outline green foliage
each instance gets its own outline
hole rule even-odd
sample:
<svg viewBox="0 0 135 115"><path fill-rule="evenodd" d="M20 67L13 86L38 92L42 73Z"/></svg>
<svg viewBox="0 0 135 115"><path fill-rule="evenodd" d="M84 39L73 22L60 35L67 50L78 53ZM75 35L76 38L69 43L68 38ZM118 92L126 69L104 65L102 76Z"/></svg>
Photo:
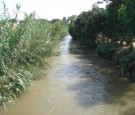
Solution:
<svg viewBox="0 0 135 115"><path fill-rule="evenodd" d="M128 77L130 81L133 81L131 82L135 81L135 51L133 51L124 56L119 59L119 63L121 68L122 68L122 73Z"/></svg>
<svg viewBox="0 0 135 115"><path fill-rule="evenodd" d="M98 45L96 50L98 54L106 58L112 58L112 57L117 50L117 46L113 44L107 43L102 44Z"/></svg>
<svg viewBox="0 0 135 115"><path fill-rule="evenodd" d="M126 30L126 34L125 32L124 36L128 36L129 40L132 42L133 37L134 39L135 33L135 27L134 29L135 25L135 20L134 22L135 18L135 11L134 13L135 7L135 0L124 0L124 3L123 3L118 11L119 13L119 18L121 22L122 20L126 28L129 28Z"/></svg>
<svg viewBox="0 0 135 115"><path fill-rule="evenodd" d="M103 26L102 23L101 24L103 18L102 17L102 13L105 11L96 7L94 7L92 11L84 12L81 13L76 19L76 20L71 22L69 26L69 32L73 38L81 40L82 43L84 43L91 48L95 48L96 44L95 41L96 43L96 39L97 35L96 34L101 32Z"/></svg>
<svg viewBox="0 0 135 115"><path fill-rule="evenodd" d="M45 64L45 59L49 56L53 54L53 49L58 42L67 34L66 32L66 28L64 24L58 21L54 23L50 23L49 21L42 19L35 19L34 14L35 13L29 14L25 14L25 17L23 21L19 21L17 18L18 13L20 9L20 5L17 5L17 11L14 19L12 19L8 16L7 15L8 13L6 9L6 6L4 6L4 10L2 14L4 14L0 19L0 104L3 104L6 110L6 102L10 102L14 103L14 99L16 99L16 95L21 93L21 91L25 89L31 82L31 81L37 77L42 75L40 68Z"/></svg>
<svg viewBox="0 0 135 115"><path fill-rule="evenodd" d="M125 49L121 49L115 53L114 58L116 64L119 64L120 59L123 57L124 57L130 53L131 53L131 51L129 47Z"/></svg>
<svg viewBox="0 0 135 115"><path fill-rule="evenodd" d="M124 30L123 29L123 23L121 23L118 19L118 11L122 3L122 0L117 0L113 1L109 0L111 1L111 3L107 5L106 10L103 16L104 17L103 26L104 24L103 30L103 34L107 37L111 38L113 42L119 41L118 40L118 36L119 38L120 34L122 34Z"/></svg>
<svg viewBox="0 0 135 115"><path fill-rule="evenodd" d="M73 21L71 22L70 23L68 29L68 30L70 34L73 38L73 39L77 39L76 36L77 33L75 31L75 25Z"/></svg>
<svg viewBox="0 0 135 115"><path fill-rule="evenodd" d="M121 57L119 61L120 61L120 64L121 68L127 69L128 70L130 64L135 61L135 52L133 50L132 52L127 55L126 55L122 57Z"/></svg>
<svg viewBox="0 0 135 115"><path fill-rule="evenodd" d="M76 15L71 15L73 16L69 16L67 19L67 23L69 24L71 22L75 21L77 17Z"/></svg>

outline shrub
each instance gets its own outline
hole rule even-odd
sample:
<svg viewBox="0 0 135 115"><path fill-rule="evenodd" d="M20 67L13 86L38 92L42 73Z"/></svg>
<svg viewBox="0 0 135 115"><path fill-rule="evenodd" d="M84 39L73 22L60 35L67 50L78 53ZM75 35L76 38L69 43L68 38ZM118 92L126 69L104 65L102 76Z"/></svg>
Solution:
<svg viewBox="0 0 135 115"><path fill-rule="evenodd" d="M118 48L117 49L116 45L108 43L104 43L99 45L98 45L96 50L98 54L106 58L112 58L114 54Z"/></svg>
<svg viewBox="0 0 135 115"><path fill-rule="evenodd" d="M129 69L129 65L133 62L135 61L135 51L132 52L124 56L119 59L120 65L120 67L128 70Z"/></svg>
<svg viewBox="0 0 135 115"><path fill-rule="evenodd" d="M123 48L118 51L115 53L113 58L114 58L116 64L118 65L121 58L124 57L130 53L131 53L131 51L129 47L127 48Z"/></svg>

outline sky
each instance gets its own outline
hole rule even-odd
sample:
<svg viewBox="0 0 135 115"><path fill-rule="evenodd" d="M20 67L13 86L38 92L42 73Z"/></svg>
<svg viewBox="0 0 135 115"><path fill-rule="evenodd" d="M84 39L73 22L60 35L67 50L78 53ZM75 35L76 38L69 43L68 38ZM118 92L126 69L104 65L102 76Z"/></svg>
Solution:
<svg viewBox="0 0 135 115"><path fill-rule="evenodd" d="M24 12L30 13L34 11L36 12L36 16L42 18L50 20L53 19L57 19L57 18L61 19L65 16L66 17L68 17L72 15L77 15L81 13L82 11L86 11L90 10L93 4L96 3L97 3L98 0L0 0L0 7L2 10L2 1L6 4L7 8L8 8L11 15L13 18L14 11L15 13L15 8L16 4L20 4L21 6L21 11L19 17L21 20L23 17ZM102 8L102 6L104 7L105 5L101 5Z"/></svg>

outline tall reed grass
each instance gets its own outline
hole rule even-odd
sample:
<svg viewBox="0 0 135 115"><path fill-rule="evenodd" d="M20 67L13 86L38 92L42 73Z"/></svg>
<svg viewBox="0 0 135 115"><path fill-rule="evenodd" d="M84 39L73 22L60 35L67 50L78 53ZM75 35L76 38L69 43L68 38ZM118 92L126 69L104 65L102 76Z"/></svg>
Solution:
<svg viewBox="0 0 135 115"><path fill-rule="evenodd" d="M34 17L34 13L29 14L25 14L25 16L24 20L20 22L17 17L18 17L18 13L20 9L19 5L16 6L17 12L14 19L11 19L5 4L4 5L3 12L1 13L0 22L0 104L4 106L6 110L6 103L9 102L13 103L16 99L16 95L20 94L22 90L23 90L30 84L33 79L41 75L41 73L39 69L41 67L45 64L44 62L45 58L46 58L52 54L52 51L54 47L66 34L66 30L64 25L62 21L58 21L54 23L50 23L50 22L44 19L37 19Z"/></svg>

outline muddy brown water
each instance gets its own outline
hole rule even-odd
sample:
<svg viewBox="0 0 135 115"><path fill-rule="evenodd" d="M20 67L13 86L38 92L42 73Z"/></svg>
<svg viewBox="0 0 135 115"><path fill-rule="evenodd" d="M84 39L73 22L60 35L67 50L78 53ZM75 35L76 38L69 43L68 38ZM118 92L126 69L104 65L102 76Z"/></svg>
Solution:
<svg viewBox="0 0 135 115"><path fill-rule="evenodd" d="M48 61L52 67L48 73L47 76L42 79L33 82L32 86L31 86L25 91L22 94L19 98L17 103L13 105L8 106L8 112L4 112L3 108L0 106L0 115L135 115L135 83L130 83L122 76L118 67L114 65L112 61L102 59L94 53L87 49L83 46L80 46L77 42L72 40L70 36L68 36L60 43L59 47L60 55L58 56L54 56L48 59Z"/></svg>

